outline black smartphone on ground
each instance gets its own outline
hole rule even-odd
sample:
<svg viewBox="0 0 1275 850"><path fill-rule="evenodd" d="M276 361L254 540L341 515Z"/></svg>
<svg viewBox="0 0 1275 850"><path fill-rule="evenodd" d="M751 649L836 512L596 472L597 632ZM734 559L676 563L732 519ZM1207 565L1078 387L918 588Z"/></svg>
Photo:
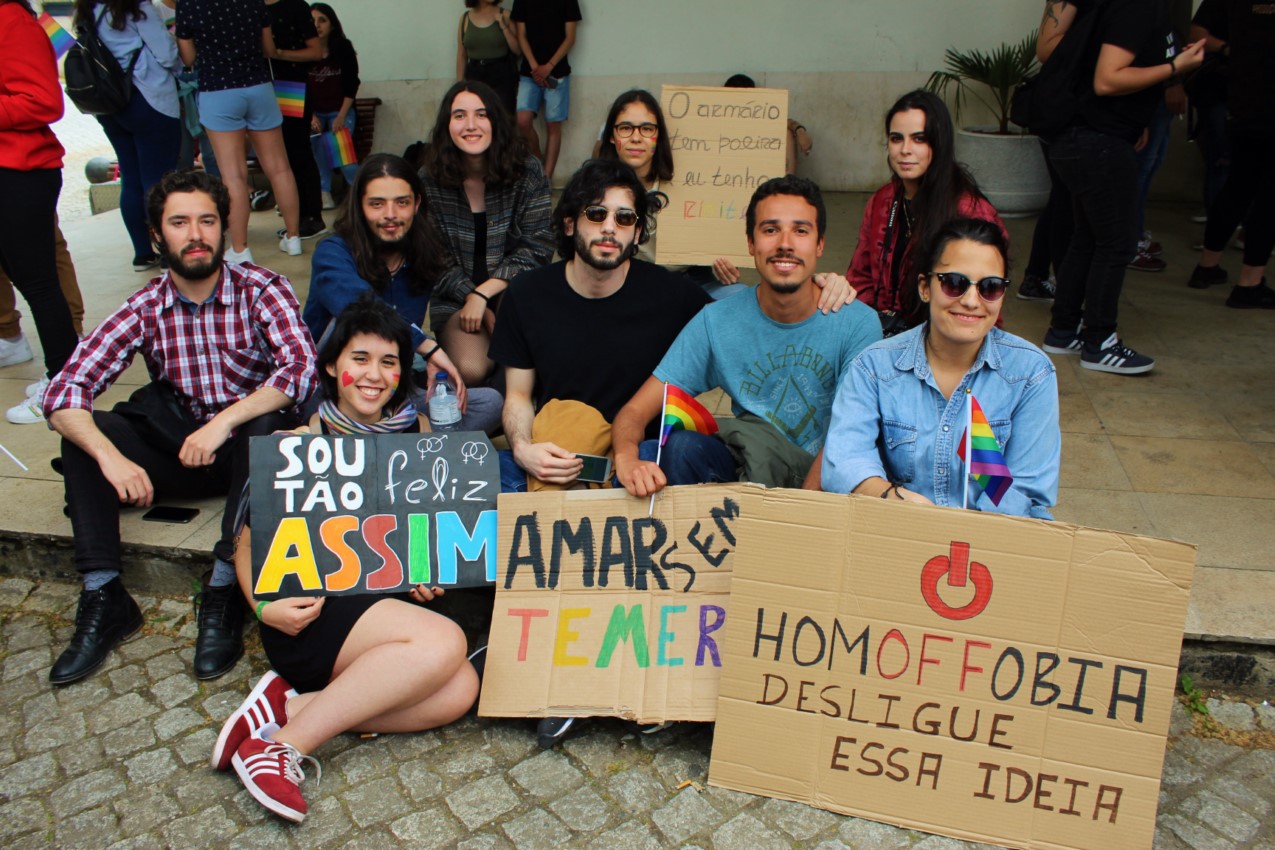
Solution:
<svg viewBox="0 0 1275 850"><path fill-rule="evenodd" d="M153 507L142 516L143 520L149 521L171 523L189 523L200 514L200 509L183 507L158 505Z"/></svg>
<svg viewBox="0 0 1275 850"><path fill-rule="evenodd" d="M609 482L612 476L611 467L611 461L608 457L577 453L576 457L583 461L583 467L578 477L579 481L591 483L604 483Z"/></svg>

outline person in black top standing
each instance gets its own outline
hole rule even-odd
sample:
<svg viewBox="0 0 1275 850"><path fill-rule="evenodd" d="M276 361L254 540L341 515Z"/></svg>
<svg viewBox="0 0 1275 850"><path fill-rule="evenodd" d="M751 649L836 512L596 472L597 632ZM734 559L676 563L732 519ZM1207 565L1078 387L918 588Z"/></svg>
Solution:
<svg viewBox="0 0 1275 850"><path fill-rule="evenodd" d="M517 99L517 120L519 129L533 154L541 158L541 151L534 123L537 114L543 107L546 129L546 140L542 159L546 176L552 180L561 145L562 124L569 115L571 69L567 56L575 42L577 25L581 18L578 0L515 0L511 15L516 27L522 56Z"/></svg>
<svg viewBox="0 0 1275 850"><path fill-rule="evenodd" d="M1096 14L1093 48L1093 86L1069 125L1049 142L1049 159L1073 197L1075 231L1058 276L1051 323L1042 347L1051 353L1080 355L1083 368L1118 374L1141 374L1154 368L1154 360L1123 345L1116 332L1118 307L1126 266L1134 257L1136 248L1137 174L1135 147L1144 136L1166 81L1199 67L1203 58L1203 42L1197 42L1176 53L1167 5L1159 0L1084 0L1047 0L1037 53L1048 53L1044 46L1057 43L1078 15Z"/></svg>
<svg viewBox="0 0 1275 850"><path fill-rule="evenodd" d="M270 63L275 80L306 83L313 63L323 58L323 51L309 5L303 0L265 0L276 49ZM310 143L312 104L307 96L303 117L284 116L282 126L283 140L298 190L300 210L300 237L307 240L327 231L322 218L322 202L320 176Z"/></svg>

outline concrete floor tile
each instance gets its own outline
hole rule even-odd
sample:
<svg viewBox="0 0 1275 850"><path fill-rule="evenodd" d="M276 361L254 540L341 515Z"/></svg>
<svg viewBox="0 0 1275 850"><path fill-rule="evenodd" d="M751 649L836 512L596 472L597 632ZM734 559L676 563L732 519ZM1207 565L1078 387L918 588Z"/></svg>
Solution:
<svg viewBox="0 0 1275 850"><path fill-rule="evenodd" d="M1126 343L1136 350L1152 357L1157 361L1153 371L1140 375L1117 375L1078 368L1077 377L1080 386L1087 392L1109 392L1127 394L1137 393L1194 392L1202 391L1206 385L1199 384L1200 378L1188 369L1186 360L1164 349L1156 349L1141 344L1131 338Z"/></svg>
<svg viewBox="0 0 1275 850"><path fill-rule="evenodd" d="M1199 439L1240 440L1240 434L1214 408L1211 401L1197 393L1124 393L1094 390L1090 392L1089 397L1106 433L1113 436L1142 436Z"/></svg>
<svg viewBox="0 0 1275 850"><path fill-rule="evenodd" d="M1275 597L1275 573L1270 573L1197 566L1193 580L1185 632L1187 638L1206 637L1210 639L1240 641L1248 643L1275 644L1275 615L1268 601Z"/></svg>
<svg viewBox="0 0 1275 850"><path fill-rule="evenodd" d="M62 513L64 502L64 488L61 482L24 478L6 477L0 479L0 503L5 506L4 527L6 531L67 536L71 534L70 521Z"/></svg>
<svg viewBox="0 0 1275 850"><path fill-rule="evenodd" d="M1150 536L1167 536L1157 529L1135 493L1124 491L1088 489L1066 487L1060 489L1058 504L1053 512L1057 520L1083 526Z"/></svg>
<svg viewBox="0 0 1275 850"><path fill-rule="evenodd" d="M1135 490L1142 493L1187 494L1272 499L1275 495L1275 478L1264 468L1253 449L1246 443L1159 437L1113 436L1111 440L1122 465Z"/></svg>
<svg viewBox="0 0 1275 850"><path fill-rule="evenodd" d="M137 508L126 508L121 511L120 527L122 541L126 543L137 543L155 546L167 546L191 548L186 546L186 541L211 524L217 531L211 542L220 538L220 520L225 501L224 496L206 499L184 499L160 498L155 504L198 508L201 512L189 523L172 523L149 521L142 519L147 509ZM210 542L204 551L211 550Z"/></svg>
<svg viewBox="0 0 1275 850"><path fill-rule="evenodd" d="M1080 392L1059 395L1059 418L1060 430L1065 434L1070 433L1096 435L1105 435L1103 424L1087 394Z"/></svg>
<svg viewBox="0 0 1275 850"><path fill-rule="evenodd" d="M1228 386L1231 391L1220 391L1209 395L1209 403L1218 414L1226 419L1242 439L1255 443L1275 443L1275 388L1268 384L1262 392L1243 392Z"/></svg>
<svg viewBox="0 0 1275 850"><path fill-rule="evenodd" d="M1253 443L1252 446L1256 455L1260 458L1266 469L1275 475L1275 443Z"/></svg>
<svg viewBox="0 0 1275 850"><path fill-rule="evenodd" d="M1062 436L1062 456L1064 460L1065 480L1068 487L1081 489L1131 491L1132 487L1128 477L1121 466L1108 437L1102 434L1083 434L1064 432Z"/></svg>
<svg viewBox="0 0 1275 850"><path fill-rule="evenodd" d="M1171 537L1196 544L1200 547L1197 561L1198 565L1244 570L1275 570L1275 502L1265 499L1159 493L1145 493L1139 497L1152 521L1159 529L1172 529ZM1271 597L1266 597L1268 608Z"/></svg>

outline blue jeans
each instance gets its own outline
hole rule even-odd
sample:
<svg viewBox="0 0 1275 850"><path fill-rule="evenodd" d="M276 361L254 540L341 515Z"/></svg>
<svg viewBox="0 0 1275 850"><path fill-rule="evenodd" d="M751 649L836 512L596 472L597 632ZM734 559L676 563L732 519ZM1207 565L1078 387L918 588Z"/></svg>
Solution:
<svg viewBox="0 0 1275 850"><path fill-rule="evenodd" d="M1148 127L1148 141L1145 147L1136 153L1138 169L1137 218L1135 229L1135 238L1140 240L1145 230L1145 208L1150 185L1155 175L1163 163L1167 153L1173 116L1161 99Z"/></svg>
<svg viewBox="0 0 1275 850"><path fill-rule="evenodd" d="M315 161L318 167L321 191L331 193L331 178L332 170L329 165L325 151L319 135L311 135L311 144ZM323 132L330 132L333 128L337 112L315 112L314 116L319 122ZM339 167L348 185L353 186L355 175L358 169L357 163ZM347 114L344 124L353 134L356 118L353 107Z"/></svg>
<svg viewBox="0 0 1275 850"><path fill-rule="evenodd" d="M1116 330L1118 306L1127 264L1132 260L1136 249L1135 225L1137 221L1138 167L1132 142L1083 127L1072 127L1049 144L1049 158L1071 196L1075 229L1062 265L1057 274L1057 289L1052 311L1051 327L1063 333L1074 333L1083 318L1083 341L1097 346Z"/></svg>
<svg viewBox="0 0 1275 850"><path fill-rule="evenodd" d="M162 114L152 108L140 91L135 89L128 105L120 114L96 116L116 154L119 166L121 184L120 211L133 246L134 262L152 258L155 254L150 237L145 206L146 195L164 174L176 168L181 144L180 119Z"/></svg>
<svg viewBox="0 0 1275 850"><path fill-rule="evenodd" d="M665 474L669 485L729 482L737 480L734 457L724 443L715 437L688 431L673 431L660 454L660 468ZM527 474L514 460L512 451L502 449L499 453L501 466L501 492L527 492ZM639 445L639 456L641 460L654 462L657 456L658 440L643 440ZM622 486L614 476L611 484L618 489Z"/></svg>

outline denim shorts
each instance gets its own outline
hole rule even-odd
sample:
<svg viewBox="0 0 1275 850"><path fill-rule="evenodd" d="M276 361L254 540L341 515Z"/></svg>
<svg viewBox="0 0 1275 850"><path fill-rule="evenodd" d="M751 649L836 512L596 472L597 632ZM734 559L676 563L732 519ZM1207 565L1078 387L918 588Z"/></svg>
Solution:
<svg viewBox="0 0 1275 850"><path fill-rule="evenodd" d="M271 83L265 83L254 86L210 92L198 92L198 105L200 120L205 128L212 131L230 132L246 129L253 131L266 131L282 126L282 115Z"/></svg>
<svg viewBox="0 0 1275 850"><path fill-rule="evenodd" d="M570 93L570 75L560 78L553 78L557 84L555 88L540 87L530 76L521 75L519 79L517 98L517 110L539 113L543 104L544 110L544 118L546 122L555 123L566 121L569 113Z"/></svg>

